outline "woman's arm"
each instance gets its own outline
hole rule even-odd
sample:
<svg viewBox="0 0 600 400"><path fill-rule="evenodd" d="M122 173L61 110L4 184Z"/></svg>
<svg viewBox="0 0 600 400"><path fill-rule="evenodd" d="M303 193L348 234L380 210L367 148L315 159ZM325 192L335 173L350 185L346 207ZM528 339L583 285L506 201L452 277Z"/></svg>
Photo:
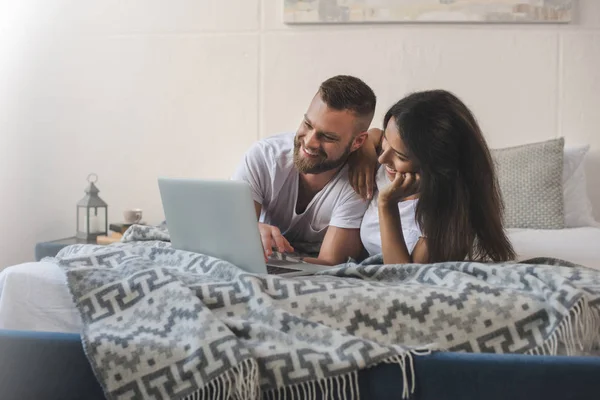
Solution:
<svg viewBox="0 0 600 400"><path fill-rule="evenodd" d="M383 258L384 264L428 263L427 241L425 237L420 237L413 250L412 254L409 253L403 233L399 211L397 203L393 204L383 202L379 202L379 218Z"/></svg>
<svg viewBox="0 0 600 400"><path fill-rule="evenodd" d="M384 264L404 264L412 262L412 258L408 251L403 234L402 229L401 220L397 203L380 201L378 206L379 210L379 220L382 245L383 260Z"/></svg>
<svg viewBox="0 0 600 400"><path fill-rule="evenodd" d="M392 183L380 191L378 198L378 203L379 221L382 244L382 250L384 262L386 264L423 263L427 262L428 256L426 238L421 237L410 255L406 245L403 233L398 203L407 197L415 194L418 190L420 178L418 174L405 173L405 174L397 173Z"/></svg>

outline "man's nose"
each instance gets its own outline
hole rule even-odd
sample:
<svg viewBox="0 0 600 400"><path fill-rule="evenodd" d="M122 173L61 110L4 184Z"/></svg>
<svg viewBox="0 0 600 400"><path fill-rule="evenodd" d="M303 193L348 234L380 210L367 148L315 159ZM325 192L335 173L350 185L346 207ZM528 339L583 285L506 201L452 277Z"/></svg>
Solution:
<svg viewBox="0 0 600 400"><path fill-rule="evenodd" d="M316 149L320 147L320 144L316 133L314 129L309 132L306 135L304 139L304 143L305 147L313 149Z"/></svg>

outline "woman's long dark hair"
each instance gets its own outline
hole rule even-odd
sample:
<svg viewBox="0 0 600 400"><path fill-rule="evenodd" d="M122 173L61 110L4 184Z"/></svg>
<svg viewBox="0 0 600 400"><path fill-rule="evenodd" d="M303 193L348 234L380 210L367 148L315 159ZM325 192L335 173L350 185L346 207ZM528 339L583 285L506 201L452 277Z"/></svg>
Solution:
<svg viewBox="0 0 600 400"><path fill-rule="evenodd" d="M441 90L434 90L414 93L404 98L390 108L384 119L384 129L393 116L408 154L420 164L420 192L416 210L416 220L427 239L428 262L471 260L500 262L515 259L515 253L503 227L503 203L491 155L481 131L473 115L465 104L451 93Z"/></svg>

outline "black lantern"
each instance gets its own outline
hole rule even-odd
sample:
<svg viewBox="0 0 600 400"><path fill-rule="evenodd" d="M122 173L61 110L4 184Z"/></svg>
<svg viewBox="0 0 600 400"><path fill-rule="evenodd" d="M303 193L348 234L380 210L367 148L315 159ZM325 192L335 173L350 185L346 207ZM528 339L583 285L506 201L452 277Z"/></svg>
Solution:
<svg viewBox="0 0 600 400"><path fill-rule="evenodd" d="M98 236L107 235L108 231L107 205L98 195L99 191L95 184L98 178L96 174L92 173L87 178L89 185L85 190L86 196L77 203L77 233L76 238L88 242L95 242Z"/></svg>

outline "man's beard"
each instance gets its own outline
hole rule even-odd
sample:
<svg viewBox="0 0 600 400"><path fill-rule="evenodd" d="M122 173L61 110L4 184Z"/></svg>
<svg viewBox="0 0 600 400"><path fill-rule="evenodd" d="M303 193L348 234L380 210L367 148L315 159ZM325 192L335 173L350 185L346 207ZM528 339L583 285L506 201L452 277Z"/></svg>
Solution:
<svg viewBox="0 0 600 400"><path fill-rule="evenodd" d="M332 160L328 160L325 152L321 149L317 149L318 156L311 159L300 155L302 145L300 139L296 137L294 140L294 163L296 168L300 173L309 174L319 174L342 166L347 160L351 152L352 141L351 140L344 152L338 159Z"/></svg>

